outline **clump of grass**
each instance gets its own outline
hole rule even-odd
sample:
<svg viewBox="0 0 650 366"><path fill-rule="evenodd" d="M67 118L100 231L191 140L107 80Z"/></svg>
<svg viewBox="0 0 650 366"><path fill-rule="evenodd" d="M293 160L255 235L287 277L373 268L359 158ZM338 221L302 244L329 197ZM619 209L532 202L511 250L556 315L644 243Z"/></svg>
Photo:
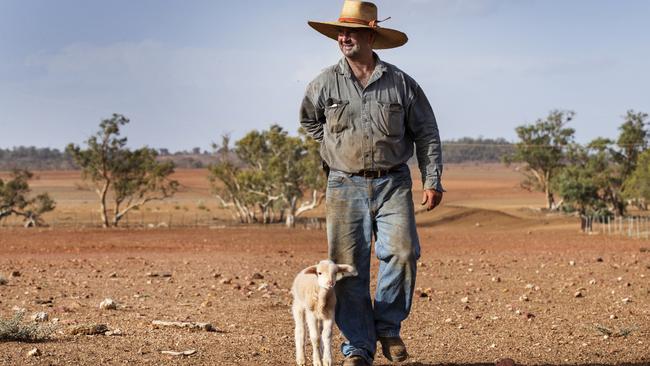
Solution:
<svg viewBox="0 0 650 366"><path fill-rule="evenodd" d="M19 311L10 319L6 320L4 319L0 319L0 341L37 342L47 340L53 331L53 327L49 326L44 326L36 323L28 324L23 323L22 321L24 317L24 311Z"/></svg>
<svg viewBox="0 0 650 366"><path fill-rule="evenodd" d="M604 335L611 337L627 337L633 332L639 328L635 326L627 328L621 328L617 331L615 331L604 326L595 323L594 327L597 331Z"/></svg>

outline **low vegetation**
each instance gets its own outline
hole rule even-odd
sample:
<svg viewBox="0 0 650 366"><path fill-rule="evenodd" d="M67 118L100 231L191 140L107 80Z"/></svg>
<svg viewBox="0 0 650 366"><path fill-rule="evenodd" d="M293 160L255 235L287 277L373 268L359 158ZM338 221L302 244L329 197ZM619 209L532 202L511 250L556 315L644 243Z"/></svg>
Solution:
<svg viewBox="0 0 650 366"><path fill-rule="evenodd" d="M8 341L29 342L37 342L47 340L53 332L53 327L36 323L23 323L24 311L17 311L11 319L0 319L0 342Z"/></svg>
<svg viewBox="0 0 650 366"><path fill-rule="evenodd" d="M32 173L26 170L14 170L12 174L12 178L6 181L0 179L0 222L12 215L24 218L24 227L45 226L42 216L45 213L54 210L55 203L46 192L31 198L29 197L31 190L27 181L33 177Z"/></svg>

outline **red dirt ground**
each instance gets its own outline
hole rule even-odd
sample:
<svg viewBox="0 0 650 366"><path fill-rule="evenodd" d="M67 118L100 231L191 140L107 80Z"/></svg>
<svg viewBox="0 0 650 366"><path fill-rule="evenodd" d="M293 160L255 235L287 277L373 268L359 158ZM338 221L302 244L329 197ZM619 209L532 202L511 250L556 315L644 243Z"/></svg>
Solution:
<svg viewBox="0 0 650 366"><path fill-rule="evenodd" d="M137 364L237 365L294 365L293 332L289 289L295 273L327 256L324 230L234 226L196 229L186 228L135 230L0 228L0 274L8 283L0 288L0 319L12 317L14 307L25 308L28 316L37 311L46 311L56 328L51 340L40 343L0 342L0 365ZM431 212L417 214L422 251L412 314L402 329L411 356L406 365L492 365L496 359L510 357L520 365L650 365L650 261L649 242L613 236L580 234L574 218L551 216L529 208L542 203L539 197L520 190L516 183L517 175L505 170L493 171L472 167L449 172L445 205ZM72 325L100 323L122 331L122 336L71 336L67 331ZM153 327L152 320L211 322L218 332ZM120 305L117 310L99 310L98 305L104 298L112 298ZM162 355L163 350L183 351L192 349L198 352L186 357ZM27 352L36 346L43 355L29 358ZM390 364L378 351L375 365ZM172 277L149 277L154 272L170 272ZM335 348L343 341L336 331ZM12 271L20 271L20 277L9 276ZM264 278L252 279L257 272Z"/></svg>

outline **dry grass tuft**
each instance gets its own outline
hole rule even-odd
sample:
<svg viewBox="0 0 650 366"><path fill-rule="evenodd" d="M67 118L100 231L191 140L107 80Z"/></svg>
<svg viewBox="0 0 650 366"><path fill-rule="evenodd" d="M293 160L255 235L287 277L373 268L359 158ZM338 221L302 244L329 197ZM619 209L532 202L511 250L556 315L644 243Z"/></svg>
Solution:
<svg viewBox="0 0 650 366"><path fill-rule="evenodd" d="M30 342L37 342L47 340L53 331L55 329L51 326L46 326L34 323L32 324L23 324L24 311L19 311L10 319L6 320L4 319L0 319L0 342L7 341Z"/></svg>

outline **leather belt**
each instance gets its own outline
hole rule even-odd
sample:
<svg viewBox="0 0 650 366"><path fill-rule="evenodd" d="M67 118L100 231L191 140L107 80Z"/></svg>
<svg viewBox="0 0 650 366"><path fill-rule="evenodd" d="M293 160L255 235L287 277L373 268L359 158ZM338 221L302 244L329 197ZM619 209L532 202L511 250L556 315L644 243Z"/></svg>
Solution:
<svg viewBox="0 0 650 366"><path fill-rule="evenodd" d="M369 170L363 170L356 173L351 173L352 176L360 176L366 178L370 178L374 179L382 177L387 175L398 170L397 168L393 168L389 169Z"/></svg>

